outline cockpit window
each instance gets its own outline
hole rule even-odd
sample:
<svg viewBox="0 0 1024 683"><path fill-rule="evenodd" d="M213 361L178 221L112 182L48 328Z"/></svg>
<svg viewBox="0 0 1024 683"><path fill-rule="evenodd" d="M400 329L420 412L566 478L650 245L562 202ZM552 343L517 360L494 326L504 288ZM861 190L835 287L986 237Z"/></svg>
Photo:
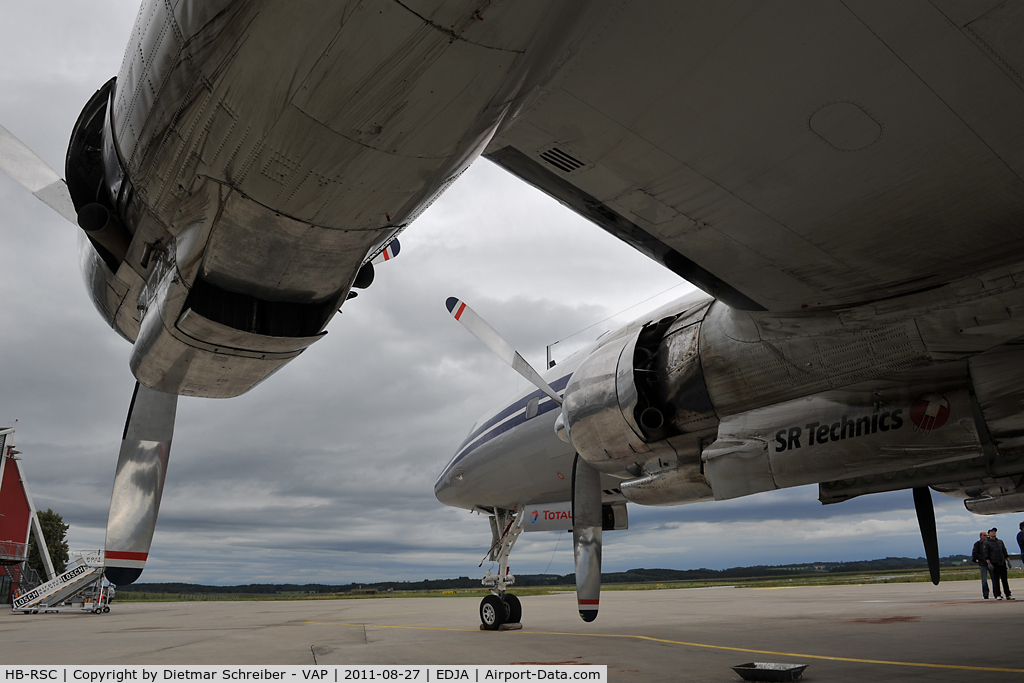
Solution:
<svg viewBox="0 0 1024 683"><path fill-rule="evenodd" d="M530 419L536 416L538 412L540 397L534 397L529 400L525 408L525 415L526 419Z"/></svg>

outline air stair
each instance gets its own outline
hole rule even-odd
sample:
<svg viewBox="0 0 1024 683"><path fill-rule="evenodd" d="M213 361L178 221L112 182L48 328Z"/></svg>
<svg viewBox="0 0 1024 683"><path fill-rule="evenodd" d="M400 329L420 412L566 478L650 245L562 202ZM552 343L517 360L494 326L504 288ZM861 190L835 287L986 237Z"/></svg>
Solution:
<svg viewBox="0 0 1024 683"><path fill-rule="evenodd" d="M103 550L96 551L79 551L72 553L72 560L63 574L24 593L12 601L12 611L26 613L55 612L70 608L62 604L76 594L104 581ZM75 606L74 609L84 609L88 611L109 610L106 604L100 605L95 601L86 601L81 607ZM105 593L100 585L100 596Z"/></svg>

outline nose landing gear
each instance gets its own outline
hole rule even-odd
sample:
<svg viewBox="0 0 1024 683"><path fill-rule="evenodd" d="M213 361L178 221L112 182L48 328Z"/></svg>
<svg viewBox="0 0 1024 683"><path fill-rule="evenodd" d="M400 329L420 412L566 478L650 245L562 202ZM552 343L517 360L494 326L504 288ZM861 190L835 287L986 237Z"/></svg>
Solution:
<svg viewBox="0 0 1024 683"><path fill-rule="evenodd" d="M521 524L523 511L495 509L495 515L490 518L492 533L492 545L485 560L498 561L499 569L497 576L487 569L481 584L491 589L492 594L484 597L481 601L479 611L482 630L509 630L521 628L522 605L515 595L506 592L507 588L514 584L516 578L509 572L508 559L512 548L522 530Z"/></svg>

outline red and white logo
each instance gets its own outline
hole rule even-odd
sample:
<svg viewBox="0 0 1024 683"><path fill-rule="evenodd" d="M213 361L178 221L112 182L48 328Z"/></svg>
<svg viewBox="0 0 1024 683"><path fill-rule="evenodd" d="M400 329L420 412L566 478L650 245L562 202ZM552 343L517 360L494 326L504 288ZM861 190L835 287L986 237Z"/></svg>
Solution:
<svg viewBox="0 0 1024 683"><path fill-rule="evenodd" d="M950 414L950 402L944 395L930 395L921 399L913 401L910 407L910 417L915 427L915 431L928 432L941 428L948 421Z"/></svg>

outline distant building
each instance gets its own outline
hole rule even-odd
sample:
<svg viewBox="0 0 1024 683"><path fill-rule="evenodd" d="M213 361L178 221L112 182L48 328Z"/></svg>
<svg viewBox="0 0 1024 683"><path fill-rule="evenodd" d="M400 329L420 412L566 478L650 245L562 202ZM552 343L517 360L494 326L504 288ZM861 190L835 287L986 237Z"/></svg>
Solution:
<svg viewBox="0 0 1024 683"><path fill-rule="evenodd" d="M49 578L53 578L53 569L42 532L17 450L13 447L13 428L0 428L0 604L12 602L12 590L21 589L39 582L40 578L27 566L29 534L34 531Z"/></svg>

